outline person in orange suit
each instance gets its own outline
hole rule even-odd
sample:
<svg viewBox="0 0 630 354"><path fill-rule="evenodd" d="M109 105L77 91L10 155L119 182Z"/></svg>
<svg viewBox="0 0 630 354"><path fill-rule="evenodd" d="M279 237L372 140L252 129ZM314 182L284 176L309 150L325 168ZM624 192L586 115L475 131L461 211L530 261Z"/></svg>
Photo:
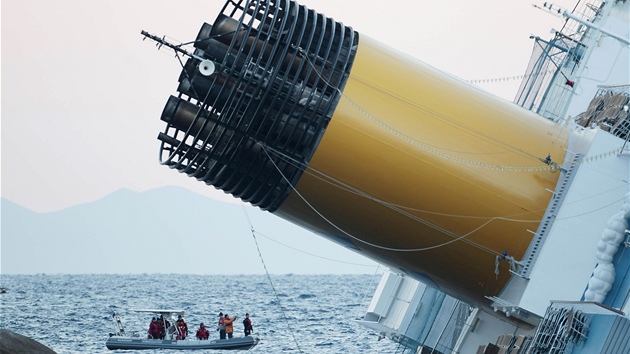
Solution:
<svg viewBox="0 0 630 354"><path fill-rule="evenodd" d="M226 328L226 332L228 339L231 338L233 338L233 331L234 333L233 323L236 319L237 318L236 316L232 317L229 317L227 313L224 316L224 324Z"/></svg>

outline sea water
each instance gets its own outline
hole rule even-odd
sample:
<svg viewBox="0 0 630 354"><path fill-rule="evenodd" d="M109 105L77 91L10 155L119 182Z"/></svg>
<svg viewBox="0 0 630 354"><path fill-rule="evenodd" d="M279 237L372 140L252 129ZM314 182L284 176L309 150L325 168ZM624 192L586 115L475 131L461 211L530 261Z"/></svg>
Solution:
<svg viewBox="0 0 630 354"><path fill-rule="evenodd" d="M257 353L388 353L404 352L399 345L356 323L363 315L379 280L379 276L365 275L262 275L217 276L168 274L114 275L0 275L0 285L8 290L0 296L0 327L35 339L58 353L107 353L124 352L107 350L105 344L108 334L114 331L113 313L119 314L127 333L138 331L146 334L152 314L132 312L131 309L180 309L185 311L184 317L192 336L202 321L210 330L211 336L219 338L215 330L219 312L227 313L230 317L237 316L235 323L235 336L242 336L245 313L249 313L254 327L254 335L260 337L260 343L249 351ZM181 351L149 350L141 353L181 353ZM220 353L228 351L214 350L194 352Z"/></svg>

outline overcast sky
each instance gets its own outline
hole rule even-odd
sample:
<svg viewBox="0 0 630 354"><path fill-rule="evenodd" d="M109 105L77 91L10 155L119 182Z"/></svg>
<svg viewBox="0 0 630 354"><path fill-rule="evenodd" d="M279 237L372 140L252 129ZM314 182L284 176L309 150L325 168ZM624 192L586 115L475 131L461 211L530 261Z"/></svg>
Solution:
<svg viewBox="0 0 630 354"><path fill-rule="evenodd" d="M2 53L1 196L34 211L49 212L101 198L121 188L141 191L165 185L179 185L212 197L230 201L236 201L224 193L159 164L157 134L165 128L159 117L169 95L176 93L177 79L181 70L176 59L157 50L151 41L142 41L141 30L183 41L194 40L203 22L213 23L223 4L220 0L173 1L139 0L3 0L1 4ZM455 1L393 0L303 0L302 3L367 35L447 72L467 80L484 80L520 76L525 71L532 49L531 34L550 39L550 29L562 27L562 20L532 7L532 0L459 0ZM513 100L519 80L507 81L477 84L481 87L506 99ZM571 8L575 1L563 0L555 3Z"/></svg>

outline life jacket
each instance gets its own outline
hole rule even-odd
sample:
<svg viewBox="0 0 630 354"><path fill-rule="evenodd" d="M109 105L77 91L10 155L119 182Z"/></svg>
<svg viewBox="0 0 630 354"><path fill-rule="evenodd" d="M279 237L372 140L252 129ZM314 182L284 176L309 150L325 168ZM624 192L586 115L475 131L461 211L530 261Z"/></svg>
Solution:
<svg viewBox="0 0 630 354"><path fill-rule="evenodd" d="M184 339L186 338L187 330L187 325L183 320L179 320L178 319L177 324L179 331L179 333L177 337L177 339Z"/></svg>
<svg viewBox="0 0 630 354"><path fill-rule="evenodd" d="M251 329L252 327L251 320L249 318L245 318L243 321L244 328L247 329Z"/></svg>
<svg viewBox="0 0 630 354"><path fill-rule="evenodd" d="M151 322L149 328L149 333L150 337L154 339L158 339L160 335L160 330L157 322Z"/></svg>
<svg viewBox="0 0 630 354"><path fill-rule="evenodd" d="M197 331L197 332L196 336L200 339L207 339L209 335L209 331L204 327L200 327Z"/></svg>

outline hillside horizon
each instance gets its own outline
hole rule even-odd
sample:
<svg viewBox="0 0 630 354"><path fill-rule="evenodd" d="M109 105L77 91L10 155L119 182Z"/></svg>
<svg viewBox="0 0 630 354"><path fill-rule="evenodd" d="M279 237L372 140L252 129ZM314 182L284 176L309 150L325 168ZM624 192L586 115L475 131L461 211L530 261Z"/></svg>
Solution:
<svg viewBox="0 0 630 354"><path fill-rule="evenodd" d="M358 274L373 273L377 264L326 239L315 235L272 214L246 204L229 203L206 197L182 187L168 186L140 192L122 189L95 201L72 206L58 211L37 213L2 197L2 234L0 272L4 274L125 274L160 273L233 275L240 274L264 274L265 270L257 249L256 242L270 274Z"/></svg>

